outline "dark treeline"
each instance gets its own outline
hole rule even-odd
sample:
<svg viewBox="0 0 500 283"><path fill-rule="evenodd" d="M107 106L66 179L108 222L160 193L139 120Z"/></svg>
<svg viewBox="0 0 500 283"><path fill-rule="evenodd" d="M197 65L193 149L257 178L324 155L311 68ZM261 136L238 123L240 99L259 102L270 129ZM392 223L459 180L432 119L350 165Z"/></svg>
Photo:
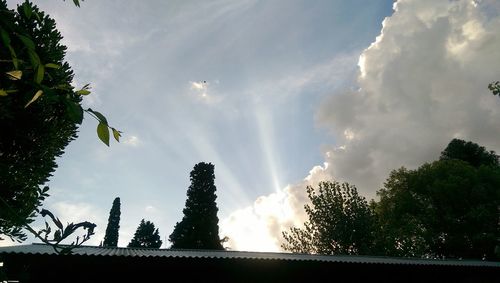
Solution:
<svg viewBox="0 0 500 283"><path fill-rule="evenodd" d="M380 199L369 203L358 194L355 187L346 183L328 182L320 183L318 190L308 187L308 193L311 203L305 206L309 221L304 224L304 228L293 228L283 233L285 241L281 246L286 250L294 252L330 254L355 254L437 258L468 258L498 260L500 251L500 169L498 155L472 142L454 139L449 144L436 161L424 164L415 170L409 170L403 167L392 171L383 186L377 193Z"/></svg>

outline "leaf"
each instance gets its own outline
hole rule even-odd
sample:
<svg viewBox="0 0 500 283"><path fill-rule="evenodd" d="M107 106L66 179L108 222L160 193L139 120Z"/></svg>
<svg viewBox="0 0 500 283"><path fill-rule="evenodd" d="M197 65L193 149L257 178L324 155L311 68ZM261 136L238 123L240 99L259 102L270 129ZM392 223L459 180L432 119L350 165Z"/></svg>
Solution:
<svg viewBox="0 0 500 283"><path fill-rule="evenodd" d="M9 44L8 48L11 54L12 59L13 63L15 69L18 69L18 61L17 56L14 49Z"/></svg>
<svg viewBox="0 0 500 283"><path fill-rule="evenodd" d="M80 7L80 5L79 0L73 0L75 6Z"/></svg>
<svg viewBox="0 0 500 283"><path fill-rule="evenodd" d="M32 10L30 6L29 5L25 3L23 6L23 10L25 15L28 19L30 19L32 14Z"/></svg>
<svg viewBox="0 0 500 283"><path fill-rule="evenodd" d="M40 21L41 23L41 19L38 13L37 12L33 12L33 13L37 19L39 23Z"/></svg>
<svg viewBox="0 0 500 283"><path fill-rule="evenodd" d="M66 107L69 117L75 122L79 124L81 124L83 119L83 110L80 105L72 101L67 101L66 103Z"/></svg>
<svg viewBox="0 0 500 283"><path fill-rule="evenodd" d="M112 128L113 135L116 141L119 142L119 138L121 137L121 132L117 130L114 128Z"/></svg>
<svg viewBox="0 0 500 283"><path fill-rule="evenodd" d="M44 65L46 66L44 67L49 68L57 69L61 68L61 66L57 64L52 63L48 63Z"/></svg>
<svg viewBox="0 0 500 283"><path fill-rule="evenodd" d="M108 124L107 119L100 113L89 108L88 111L89 111L95 115L98 119L100 123L104 123L107 127Z"/></svg>
<svg viewBox="0 0 500 283"><path fill-rule="evenodd" d="M3 44L7 47L8 46L10 46L11 41L8 33L2 28L0 28L0 33L2 40Z"/></svg>
<svg viewBox="0 0 500 283"><path fill-rule="evenodd" d="M97 127L97 134L99 138L102 142L108 146L109 146L109 139L110 139L108 126L105 124L101 122L100 122Z"/></svg>
<svg viewBox="0 0 500 283"><path fill-rule="evenodd" d="M30 101L26 104L24 108L26 108L32 103L38 99L43 93L43 91L42 90L38 90Z"/></svg>
<svg viewBox="0 0 500 283"><path fill-rule="evenodd" d="M76 91L76 94L85 96L91 93L90 91L83 89Z"/></svg>
<svg viewBox="0 0 500 283"><path fill-rule="evenodd" d="M29 50L34 51L35 47L35 45L33 41L28 37L24 35L18 34L17 35L17 36L24 44L28 49Z"/></svg>
<svg viewBox="0 0 500 283"><path fill-rule="evenodd" d="M37 66L41 64L40 58L36 52L32 50L28 50L28 53L32 66L34 69L38 67Z"/></svg>
<svg viewBox="0 0 500 283"><path fill-rule="evenodd" d="M63 226L60 220L58 219L60 218L56 218L55 217L54 222L59 229L63 229Z"/></svg>
<svg viewBox="0 0 500 283"><path fill-rule="evenodd" d="M40 64L39 64L37 68L37 70L34 77L34 81L39 84L42 82L44 76L45 70L44 65Z"/></svg>
<svg viewBox="0 0 500 283"><path fill-rule="evenodd" d="M7 96L8 94L4 89L0 89L0 96Z"/></svg>
<svg viewBox="0 0 500 283"><path fill-rule="evenodd" d="M10 79L15 80L20 80L22 76L22 71L16 70L12 71L6 73L9 77Z"/></svg>

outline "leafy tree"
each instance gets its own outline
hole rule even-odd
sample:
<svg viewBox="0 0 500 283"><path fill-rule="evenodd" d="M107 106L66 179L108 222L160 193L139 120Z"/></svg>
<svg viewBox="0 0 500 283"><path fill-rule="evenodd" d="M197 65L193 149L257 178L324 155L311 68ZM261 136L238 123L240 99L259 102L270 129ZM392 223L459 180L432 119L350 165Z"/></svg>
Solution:
<svg viewBox="0 0 500 283"><path fill-rule="evenodd" d="M328 254L369 254L373 252L373 238L375 234L374 216L365 198L359 195L355 187L346 183L340 184L337 182L320 182L317 192L310 186L307 187L308 196L312 205L306 204L305 209L310 221L304 222L304 228L298 228L294 227L290 228L289 232L283 232L283 236L286 242L282 244L282 248L289 251L299 253Z"/></svg>
<svg viewBox="0 0 500 283"><path fill-rule="evenodd" d="M39 186L45 183L56 167L55 158L61 155L66 145L75 138L78 123L66 114L66 108L80 103L81 97L70 91L61 89L50 89L60 97L67 97L62 99L39 98L38 103L29 103L40 88L48 92L50 88L71 83L73 74L68 64L63 61L66 48L58 43L63 38L55 28L55 21L28 3L21 4L16 11L8 10L4 1L0 1L0 17L2 41L3 46L0 50L0 126L0 182L2 202L0 212L0 233L19 239L24 239L19 229L26 219L32 218L40 197ZM29 18L23 9L32 9L32 14ZM48 68L52 65L42 65L42 59L44 63L53 64L57 68ZM42 81L41 77L45 77L44 86L39 85ZM10 213L9 207L16 212L17 216ZM33 16L34 11L39 17Z"/></svg>
<svg viewBox="0 0 500 283"><path fill-rule="evenodd" d="M97 132L102 141L109 145L109 129L113 131L113 136L118 140L120 132L108 126L106 119L102 114L91 109L83 110L81 106L81 96L90 94L88 85L77 91L71 86L73 72L64 60L66 47L60 44L62 37L55 27L55 21L28 1L18 6L16 10L8 10L5 0L0 0L0 161L0 234L7 236L14 240L23 241L27 236L21 231L22 226L31 223L47 193L48 187L42 188L57 166L54 160L63 154L68 143L77 137L77 129L83 118L84 111L99 121Z"/></svg>
<svg viewBox="0 0 500 283"><path fill-rule="evenodd" d="M467 258L495 258L495 247L500 236L499 214L500 200L500 169L491 158L481 158L485 156L495 157L493 152L488 152L477 144L452 141L442 155L441 160L426 164L415 170L400 169L392 172L384 186L378 193L380 201L375 205L382 233L378 239L384 248L384 253L388 255L403 256ZM450 158L450 156L465 159Z"/></svg>
<svg viewBox="0 0 500 283"><path fill-rule="evenodd" d="M189 249L215 249L219 250L223 249L219 236L219 232L216 201L216 187L214 181L215 177L214 172L214 164L201 162L195 165L190 174L191 184L187 192L187 200L183 211L184 215L181 222L177 222L172 233L169 238L172 243L172 248Z"/></svg>
<svg viewBox="0 0 500 283"><path fill-rule="evenodd" d="M117 247L118 243L119 234L120 210L120 198L116 197L113 202L109 217L103 244L103 246L108 247Z"/></svg>
<svg viewBox="0 0 500 283"><path fill-rule="evenodd" d="M158 228L155 229L155 225L152 222L142 219L136 231L132 240L128 245L128 247L133 248L160 248L162 244L159 233Z"/></svg>
<svg viewBox="0 0 500 283"><path fill-rule="evenodd" d="M495 81L497 82L493 82L488 85L489 90L494 94L492 95L499 95L500 97L500 81Z"/></svg>
<svg viewBox="0 0 500 283"><path fill-rule="evenodd" d="M475 143L471 142L467 142L463 140L457 139L453 139L447 146L441 154L440 160L446 160L453 159L462 160L466 162L475 167L486 166L499 166L499 158L494 151L488 151L483 147Z"/></svg>

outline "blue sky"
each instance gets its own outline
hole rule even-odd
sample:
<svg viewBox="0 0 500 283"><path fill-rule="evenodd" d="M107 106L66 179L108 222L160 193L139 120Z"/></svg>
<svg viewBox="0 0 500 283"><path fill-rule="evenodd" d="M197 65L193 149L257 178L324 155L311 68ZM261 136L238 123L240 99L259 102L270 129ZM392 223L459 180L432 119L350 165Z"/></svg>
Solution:
<svg viewBox="0 0 500 283"><path fill-rule="evenodd" d="M493 32L498 25L498 5L493 1L401 1L394 12L393 1L231 1L117 1L84 1L79 9L69 1L43 1L38 5L55 19L68 47L67 59L75 73L74 85L92 84L92 94L84 100L84 105L104 113L112 126L124 131L122 143L114 143L108 148L99 141L95 133L96 121L87 115L80 129L79 138L68 146L50 183L50 197L45 204L68 221L90 220L98 224L98 233L90 243L97 244L102 240L113 198L120 196L122 204L120 247L128 243L142 218L153 221L159 228L163 241L171 233L176 222L181 220L191 170L198 161L213 162L215 166L221 236L229 235L234 249L278 250L279 229L304 220L296 208L303 206L305 185L320 179L338 179L353 182L370 198L390 170L403 165L413 167L430 160L454 137L474 138L494 150L498 148L494 135L498 113L493 96L473 103L434 91L448 88L450 80L465 78L473 80L466 86L454 86L462 91L487 93L480 86L499 76L498 66L483 68L500 42ZM435 103L441 115L487 108L486 114L465 114L463 120L439 124L444 116L426 115L430 103ZM237 238L251 229L255 220L254 231L267 230L252 239ZM493 47L478 43L489 40ZM8 1L11 8L17 1Z"/></svg>

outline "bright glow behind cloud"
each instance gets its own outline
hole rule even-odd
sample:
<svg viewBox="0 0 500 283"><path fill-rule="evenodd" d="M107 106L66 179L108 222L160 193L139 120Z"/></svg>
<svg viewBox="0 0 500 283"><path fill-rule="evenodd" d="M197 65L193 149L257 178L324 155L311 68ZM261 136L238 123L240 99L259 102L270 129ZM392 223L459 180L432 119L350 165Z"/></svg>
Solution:
<svg viewBox="0 0 500 283"><path fill-rule="evenodd" d="M259 197L252 206L234 213L222 222L222 232L231 238L230 245L236 249L264 249L252 244L259 235L266 235L265 245L268 250L278 250L282 232L292 225L299 225L305 221L303 206L307 200L304 186L333 177L340 181L347 181L357 186L362 194L373 197L391 170L403 166L415 168L427 161L435 160L450 140L455 137L472 140L493 150L500 149L498 134L500 130L500 101L487 90L488 82L500 79L500 66L495 62L500 62L500 16L500 1L457 1L403 0L396 3L394 14L385 20L380 36L363 52L358 63L360 74L357 81L358 90L338 93L328 99L317 114L317 122L331 132L336 137L337 144L326 148L325 155L328 166L316 167L304 181L293 186L289 186L275 194ZM287 212L275 211L274 207L281 207Z"/></svg>

